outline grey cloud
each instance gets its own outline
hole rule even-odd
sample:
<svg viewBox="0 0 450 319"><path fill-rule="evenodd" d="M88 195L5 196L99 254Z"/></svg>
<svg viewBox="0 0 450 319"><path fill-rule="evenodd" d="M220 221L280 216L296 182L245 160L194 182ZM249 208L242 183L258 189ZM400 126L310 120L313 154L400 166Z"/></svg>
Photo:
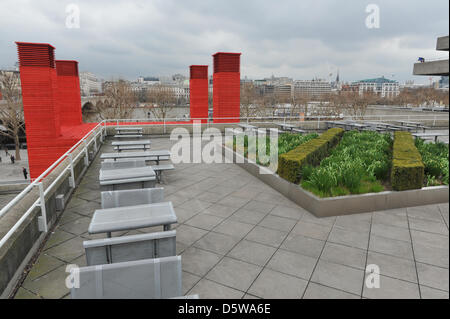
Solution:
<svg viewBox="0 0 450 319"><path fill-rule="evenodd" d="M199 0L184 1L164 0L153 1L137 0L131 1L47 0L2 0L0 15L0 66L13 65L17 58L14 41L48 42L56 47L57 58L71 58L79 60L81 69L91 71L106 78L122 76L131 79L141 75L151 75L181 73L187 74L189 64L212 64L212 54L218 51L229 51L242 52L242 75L254 78L275 75L306 79L317 76L325 77L339 68L343 80L356 80L360 78L392 74L399 80L413 79L424 82L424 78L412 77L412 65L418 56L434 57L443 55L434 51L436 37L448 33L448 1L432 0L426 2L415 0L392 1L384 0L365 1L313 0L298 1L244 0L211 1ZM81 7L81 29L65 29L65 5L74 2ZM366 16L365 7L369 2L379 4L381 29L367 29L364 23Z"/></svg>

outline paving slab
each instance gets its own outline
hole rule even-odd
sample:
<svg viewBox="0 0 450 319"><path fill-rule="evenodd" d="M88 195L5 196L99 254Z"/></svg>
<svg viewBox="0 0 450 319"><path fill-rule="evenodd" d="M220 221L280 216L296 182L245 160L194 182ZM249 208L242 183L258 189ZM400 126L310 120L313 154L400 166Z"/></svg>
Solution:
<svg viewBox="0 0 450 319"><path fill-rule="evenodd" d="M252 285L248 291L251 294L261 298L286 299L298 299L302 297L308 282L305 280L275 271L265 268Z"/></svg>

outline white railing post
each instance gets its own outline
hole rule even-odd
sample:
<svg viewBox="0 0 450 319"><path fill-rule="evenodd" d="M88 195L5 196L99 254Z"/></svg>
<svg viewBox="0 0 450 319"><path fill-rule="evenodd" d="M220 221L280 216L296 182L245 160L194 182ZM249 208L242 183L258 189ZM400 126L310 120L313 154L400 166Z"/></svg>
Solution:
<svg viewBox="0 0 450 319"><path fill-rule="evenodd" d="M321 128L320 127L320 115L318 116L317 125L317 129Z"/></svg>
<svg viewBox="0 0 450 319"><path fill-rule="evenodd" d="M39 202L39 206L41 210L41 215L42 216L38 217L38 221L39 225L38 226L40 231L47 232L48 230L45 201L45 196L43 184L42 182L37 183L39 190L39 195L40 199Z"/></svg>
<svg viewBox="0 0 450 319"><path fill-rule="evenodd" d="M96 154L97 152L98 149L97 148L97 135L94 135L94 150Z"/></svg>
<svg viewBox="0 0 450 319"><path fill-rule="evenodd" d="M84 144L85 159L84 160L85 166L88 166L89 164L89 160L88 145L86 142L86 140L85 138L83 142Z"/></svg>
<svg viewBox="0 0 450 319"><path fill-rule="evenodd" d="M76 186L74 171L74 168L73 157L72 153L69 153L68 155L70 162L70 173L71 175L69 179L69 183L70 187L75 188Z"/></svg>
<svg viewBox="0 0 450 319"><path fill-rule="evenodd" d="M163 134L166 134L166 120L164 117L163 122Z"/></svg>

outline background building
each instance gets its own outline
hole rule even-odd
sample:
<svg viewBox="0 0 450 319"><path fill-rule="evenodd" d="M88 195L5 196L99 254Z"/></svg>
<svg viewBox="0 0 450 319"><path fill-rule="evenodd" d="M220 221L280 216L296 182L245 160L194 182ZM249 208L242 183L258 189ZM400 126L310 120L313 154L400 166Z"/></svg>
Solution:
<svg viewBox="0 0 450 319"><path fill-rule="evenodd" d="M400 93L400 87L397 81L387 79L383 77L378 78L368 79L358 81L351 84L355 89L356 87L355 91L358 91L360 95L369 92L373 93L383 98L392 98L398 96Z"/></svg>
<svg viewBox="0 0 450 319"><path fill-rule="evenodd" d="M90 96L97 95L102 93L102 80L97 77L97 76L90 72L80 72L79 79L80 77L80 85L81 95L84 96Z"/></svg>
<svg viewBox="0 0 450 319"><path fill-rule="evenodd" d="M320 79L316 79L312 80L299 80L294 82L294 93L296 94L307 95L313 97L317 97L331 93L331 83L327 81Z"/></svg>

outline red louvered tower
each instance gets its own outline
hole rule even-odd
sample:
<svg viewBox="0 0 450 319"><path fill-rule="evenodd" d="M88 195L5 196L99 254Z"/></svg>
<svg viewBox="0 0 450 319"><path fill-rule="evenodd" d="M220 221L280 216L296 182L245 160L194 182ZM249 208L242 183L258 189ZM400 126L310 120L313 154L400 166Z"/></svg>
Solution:
<svg viewBox="0 0 450 319"><path fill-rule="evenodd" d="M213 113L214 123L226 123L239 122L240 112L240 57L241 53L231 53L219 52L213 55L214 70L213 77Z"/></svg>
<svg viewBox="0 0 450 319"><path fill-rule="evenodd" d="M28 157L31 179L36 178L93 128L97 123L82 124L80 120L81 116L81 101L78 76L74 80L74 63L69 67L72 71L61 71L65 74L71 72L70 79L61 80L64 75L58 76L54 53L55 48L49 44L41 43L16 42L18 51L26 133ZM59 68L61 70L66 69L62 63ZM59 90L60 78L62 91ZM78 84L78 93L74 91Z"/></svg>
<svg viewBox="0 0 450 319"><path fill-rule="evenodd" d="M192 120L198 119L202 119L202 122L206 122L208 117L208 65L191 65L190 68L190 116Z"/></svg>

